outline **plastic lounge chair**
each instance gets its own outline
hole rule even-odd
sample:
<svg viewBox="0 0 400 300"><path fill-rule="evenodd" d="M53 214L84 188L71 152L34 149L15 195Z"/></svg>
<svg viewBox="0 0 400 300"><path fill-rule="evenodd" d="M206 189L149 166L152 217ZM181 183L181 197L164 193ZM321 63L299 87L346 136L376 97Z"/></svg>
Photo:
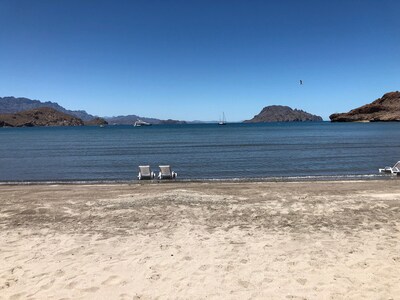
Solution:
<svg viewBox="0 0 400 300"><path fill-rule="evenodd" d="M158 175L158 179L173 179L177 177L177 173L172 171L171 172L171 167L169 165L165 165L163 166L159 166L160 170L160 171Z"/></svg>
<svg viewBox="0 0 400 300"><path fill-rule="evenodd" d="M400 173L400 161L399 161L392 167L390 167L388 166L382 169L379 169L379 172L382 173L388 173L395 174Z"/></svg>
<svg viewBox="0 0 400 300"><path fill-rule="evenodd" d="M150 180L154 178L155 178L155 176L154 172L152 172L149 165L144 165L146 166L139 166L139 169L138 180L143 180L145 179Z"/></svg>

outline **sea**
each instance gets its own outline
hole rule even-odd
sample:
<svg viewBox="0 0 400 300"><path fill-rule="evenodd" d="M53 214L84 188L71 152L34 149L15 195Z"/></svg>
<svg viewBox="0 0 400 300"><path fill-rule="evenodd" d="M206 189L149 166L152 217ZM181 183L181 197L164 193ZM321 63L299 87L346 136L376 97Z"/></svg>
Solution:
<svg viewBox="0 0 400 300"><path fill-rule="evenodd" d="M158 172L158 165L171 165L172 169L178 173L178 180L276 180L334 178L379 178L385 175L378 174L378 168L392 165L400 159L400 123L363 123L298 122L294 123L273 123L255 124L229 123L224 126L212 124L156 125L146 127L120 126L92 127L44 127L22 128L0 128L0 183L57 182L128 182L137 180L138 165L150 165L153 171Z"/></svg>

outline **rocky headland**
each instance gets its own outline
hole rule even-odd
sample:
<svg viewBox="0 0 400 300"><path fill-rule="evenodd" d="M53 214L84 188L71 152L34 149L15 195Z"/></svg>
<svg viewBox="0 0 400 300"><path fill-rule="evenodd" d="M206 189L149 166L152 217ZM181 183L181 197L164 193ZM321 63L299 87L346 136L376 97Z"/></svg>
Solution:
<svg viewBox="0 0 400 300"><path fill-rule="evenodd" d="M337 113L330 115L331 122L363 122L394 121L400 121L400 91L390 92L385 94L380 98L376 100L371 103L352 110L346 113Z"/></svg>
<svg viewBox="0 0 400 300"><path fill-rule="evenodd" d="M46 126L81 126L85 123L80 119L76 117L60 112L52 108L46 107L41 107L43 108L34 109L16 113L12 114L0 114L0 127L23 127Z"/></svg>
<svg viewBox="0 0 400 300"><path fill-rule="evenodd" d="M58 111L78 118L84 121L89 121L97 117L90 114L83 110L70 110L66 109L58 104L59 103L49 101L43 102L39 100L33 100L28 98L20 97L16 97L11 96L7 97L0 97L0 114L12 114L24 111L41 108L45 107L52 108Z"/></svg>
<svg viewBox="0 0 400 300"><path fill-rule="evenodd" d="M257 115L255 115L252 119L244 121L244 123L254 123L275 122L301 122L318 121L322 121L322 117L308 113L302 110L294 109L287 106L275 105L271 105L273 106L268 106L263 108L261 112Z"/></svg>

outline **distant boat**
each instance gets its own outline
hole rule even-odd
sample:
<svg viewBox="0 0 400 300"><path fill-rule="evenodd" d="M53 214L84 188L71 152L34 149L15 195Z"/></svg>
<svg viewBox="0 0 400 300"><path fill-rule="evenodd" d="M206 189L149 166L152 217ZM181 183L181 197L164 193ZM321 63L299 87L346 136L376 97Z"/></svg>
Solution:
<svg viewBox="0 0 400 300"><path fill-rule="evenodd" d="M225 114L223 113L222 121L221 119L218 124L219 125L226 125L227 123L226 124Z"/></svg>
<svg viewBox="0 0 400 300"><path fill-rule="evenodd" d="M151 126L152 124L138 119L134 124L135 127L147 126Z"/></svg>

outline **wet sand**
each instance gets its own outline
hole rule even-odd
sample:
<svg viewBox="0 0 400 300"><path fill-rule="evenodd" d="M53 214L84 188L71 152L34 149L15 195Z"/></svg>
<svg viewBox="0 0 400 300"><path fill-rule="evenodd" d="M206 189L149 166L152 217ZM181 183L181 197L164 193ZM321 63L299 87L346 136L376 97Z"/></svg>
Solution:
<svg viewBox="0 0 400 300"><path fill-rule="evenodd" d="M0 185L0 299L296 299L400 299L400 180L383 181L259 182L235 182L97 185Z"/></svg>

